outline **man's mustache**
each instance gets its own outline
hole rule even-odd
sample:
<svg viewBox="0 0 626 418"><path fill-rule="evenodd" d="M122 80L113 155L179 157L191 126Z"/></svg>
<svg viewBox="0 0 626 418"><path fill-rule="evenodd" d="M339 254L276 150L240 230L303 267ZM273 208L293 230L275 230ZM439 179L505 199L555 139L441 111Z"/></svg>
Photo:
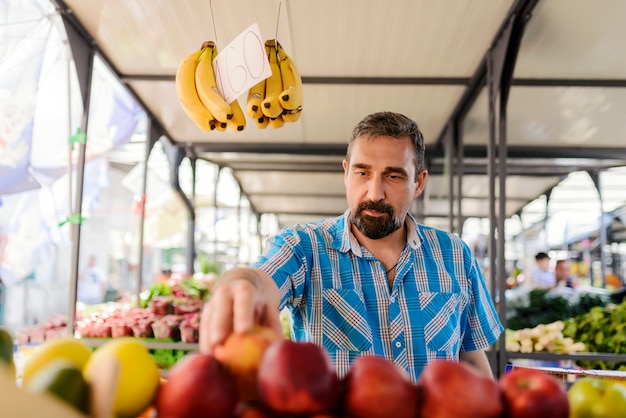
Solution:
<svg viewBox="0 0 626 418"><path fill-rule="evenodd" d="M361 213L365 210L374 210L380 212L387 213L393 216L393 210L392 206L386 203L382 202L377 202L369 201L367 202L361 202L357 207L357 213Z"/></svg>

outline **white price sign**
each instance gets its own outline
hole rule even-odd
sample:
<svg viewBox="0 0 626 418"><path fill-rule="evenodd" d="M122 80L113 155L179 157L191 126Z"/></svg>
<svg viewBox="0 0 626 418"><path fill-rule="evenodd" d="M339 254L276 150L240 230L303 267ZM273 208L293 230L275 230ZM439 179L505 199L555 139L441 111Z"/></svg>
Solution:
<svg viewBox="0 0 626 418"><path fill-rule="evenodd" d="M233 39L227 47L221 50L213 62L213 67L215 74L218 89L228 103L233 101L248 89L271 75L271 71L263 40L256 22Z"/></svg>

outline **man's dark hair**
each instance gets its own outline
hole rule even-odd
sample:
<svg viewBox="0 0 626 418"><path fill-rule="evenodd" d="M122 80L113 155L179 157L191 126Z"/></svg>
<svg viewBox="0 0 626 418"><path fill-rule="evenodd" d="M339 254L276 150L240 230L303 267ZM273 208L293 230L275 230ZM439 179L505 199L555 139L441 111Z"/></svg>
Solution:
<svg viewBox="0 0 626 418"><path fill-rule="evenodd" d="M416 168L416 177L425 167L425 148L423 135L415 121L401 114L392 112L379 112L368 115L357 124L353 131L348 144L346 158L349 161L352 145L358 137L365 137L370 138L378 136L386 136L399 139L409 137L413 144L415 152L414 160Z"/></svg>
<svg viewBox="0 0 626 418"><path fill-rule="evenodd" d="M544 252L540 252L536 254L535 259L537 261L545 259L549 259L550 258L548 254Z"/></svg>

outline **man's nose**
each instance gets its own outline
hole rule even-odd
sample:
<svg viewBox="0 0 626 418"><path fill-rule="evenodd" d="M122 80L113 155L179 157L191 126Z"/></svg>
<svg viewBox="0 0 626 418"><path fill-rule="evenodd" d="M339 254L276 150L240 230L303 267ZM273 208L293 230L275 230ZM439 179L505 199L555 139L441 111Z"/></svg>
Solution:
<svg viewBox="0 0 626 418"><path fill-rule="evenodd" d="M378 178L374 178L369 181L368 187L368 197L372 202L376 202L380 201L384 199L385 195L384 189L382 181Z"/></svg>

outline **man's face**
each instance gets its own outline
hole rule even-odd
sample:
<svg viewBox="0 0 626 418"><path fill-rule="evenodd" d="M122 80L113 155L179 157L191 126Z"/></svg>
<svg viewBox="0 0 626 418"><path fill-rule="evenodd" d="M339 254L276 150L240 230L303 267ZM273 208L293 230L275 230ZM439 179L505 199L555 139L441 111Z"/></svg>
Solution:
<svg viewBox="0 0 626 418"><path fill-rule="evenodd" d="M350 155L350 161L343 161L345 183L352 224L364 235L371 239L380 239L392 233L402 226L413 199L422 192L427 174L425 170L416 175L416 169L414 161L414 148L409 138L400 140L383 136L371 138L358 137L353 144Z"/></svg>
<svg viewBox="0 0 626 418"><path fill-rule="evenodd" d="M564 280L570 277L570 273L571 271L569 262L559 262L555 268L555 277L559 280Z"/></svg>

